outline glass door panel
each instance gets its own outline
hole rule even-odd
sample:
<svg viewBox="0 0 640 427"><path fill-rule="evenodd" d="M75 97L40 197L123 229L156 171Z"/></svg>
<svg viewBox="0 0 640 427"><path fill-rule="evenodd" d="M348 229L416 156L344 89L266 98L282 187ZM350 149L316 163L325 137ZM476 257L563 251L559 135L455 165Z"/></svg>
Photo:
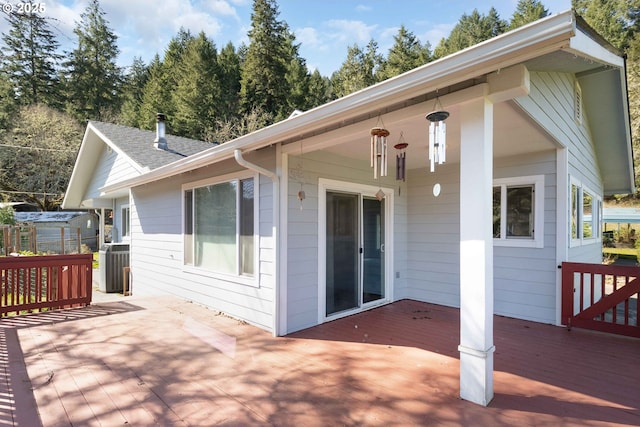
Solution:
<svg viewBox="0 0 640 427"><path fill-rule="evenodd" d="M374 198L363 198L363 275L362 298L363 304L385 298L384 268L385 264L384 255L384 249L385 245L384 238L384 226L385 222L384 213L384 198L381 202Z"/></svg>
<svg viewBox="0 0 640 427"><path fill-rule="evenodd" d="M359 211L358 207L359 201L359 195L334 192L326 192L326 316L358 307L360 303L359 286Z"/></svg>

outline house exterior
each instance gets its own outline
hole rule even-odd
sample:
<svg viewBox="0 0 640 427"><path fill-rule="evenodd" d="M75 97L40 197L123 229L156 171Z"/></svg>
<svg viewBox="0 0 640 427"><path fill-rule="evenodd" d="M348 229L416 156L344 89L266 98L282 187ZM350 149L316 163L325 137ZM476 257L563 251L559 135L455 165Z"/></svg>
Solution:
<svg viewBox="0 0 640 427"><path fill-rule="evenodd" d="M554 15L247 135L158 167L121 174L115 165L129 162L126 149L108 161L105 149L87 149L92 137L85 136L63 206L130 206L131 267L134 294L173 294L228 313L280 336L387 303L407 298L461 308L460 357L461 397L486 406L493 396L493 313L550 324L560 324L561 261L601 262L601 215L603 195L635 191L624 59L571 11ZM424 115L436 109L446 110L446 161L429 171L429 124ZM388 176L374 176L370 129L379 127L388 129ZM395 144L406 141L406 179L395 179ZM135 150L156 151L150 134Z"/></svg>

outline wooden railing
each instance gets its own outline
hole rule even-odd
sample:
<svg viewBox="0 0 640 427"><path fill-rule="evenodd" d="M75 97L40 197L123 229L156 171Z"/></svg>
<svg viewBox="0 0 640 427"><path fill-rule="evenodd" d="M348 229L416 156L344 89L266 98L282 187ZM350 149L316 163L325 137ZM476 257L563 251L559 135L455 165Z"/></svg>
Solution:
<svg viewBox="0 0 640 427"><path fill-rule="evenodd" d="M563 262L562 267L562 323L570 328L578 327L640 338L640 325L638 321L638 301L640 297L640 267Z"/></svg>
<svg viewBox="0 0 640 427"><path fill-rule="evenodd" d="M87 254L70 255L0 257L0 316L82 306L91 304L92 291L92 254Z"/></svg>

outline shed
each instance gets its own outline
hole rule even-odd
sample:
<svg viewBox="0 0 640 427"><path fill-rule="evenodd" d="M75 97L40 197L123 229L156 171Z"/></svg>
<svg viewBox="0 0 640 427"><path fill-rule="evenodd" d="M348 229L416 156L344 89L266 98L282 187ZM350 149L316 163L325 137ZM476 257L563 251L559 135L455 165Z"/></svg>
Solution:
<svg viewBox="0 0 640 427"><path fill-rule="evenodd" d="M79 252L80 245L85 245L93 252L98 250L99 216L91 211L60 211L56 212L14 212L15 222L22 225L32 225L36 227L36 247L38 252L67 253Z"/></svg>

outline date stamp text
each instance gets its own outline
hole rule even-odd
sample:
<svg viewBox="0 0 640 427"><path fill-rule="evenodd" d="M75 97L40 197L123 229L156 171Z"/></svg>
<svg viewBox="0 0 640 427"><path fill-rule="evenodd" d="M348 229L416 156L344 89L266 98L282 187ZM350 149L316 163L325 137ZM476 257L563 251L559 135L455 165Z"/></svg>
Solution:
<svg viewBox="0 0 640 427"><path fill-rule="evenodd" d="M0 0L0 10L7 14L17 14L21 15L38 14L44 14L46 11L46 4L43 2L17 2L13 3Z"/></svg>

